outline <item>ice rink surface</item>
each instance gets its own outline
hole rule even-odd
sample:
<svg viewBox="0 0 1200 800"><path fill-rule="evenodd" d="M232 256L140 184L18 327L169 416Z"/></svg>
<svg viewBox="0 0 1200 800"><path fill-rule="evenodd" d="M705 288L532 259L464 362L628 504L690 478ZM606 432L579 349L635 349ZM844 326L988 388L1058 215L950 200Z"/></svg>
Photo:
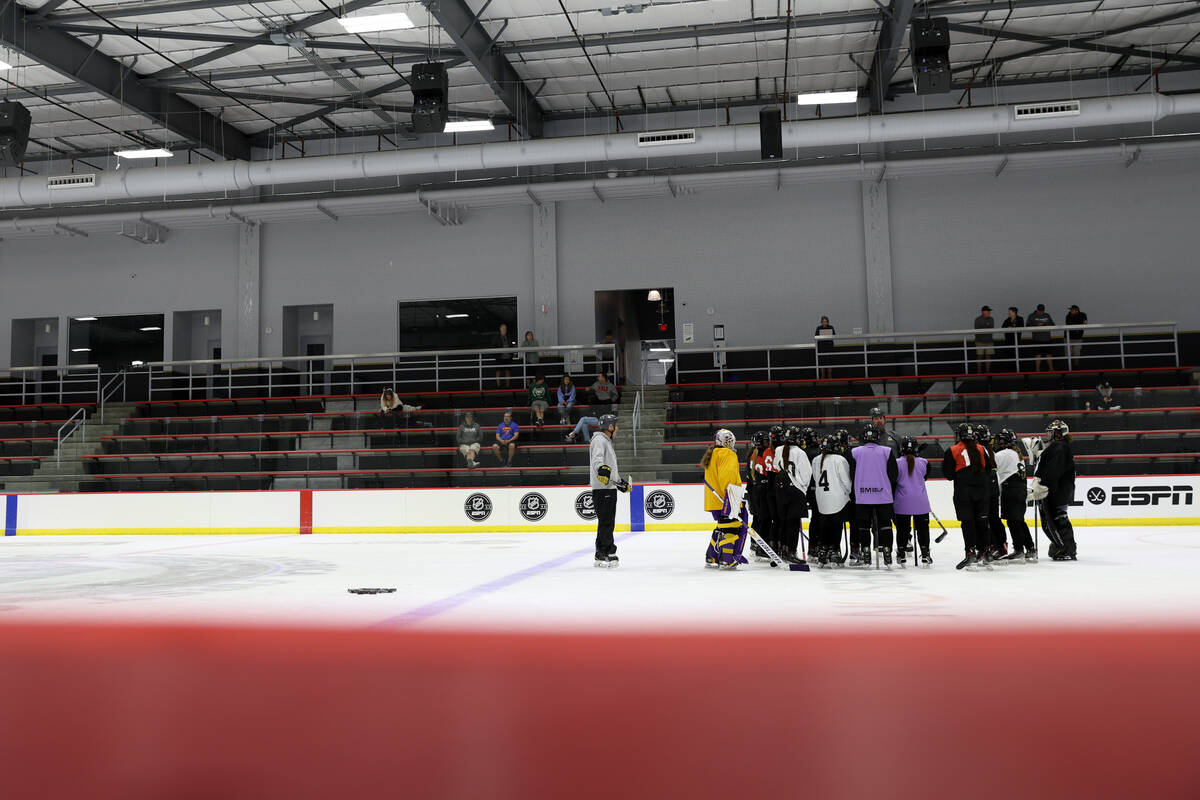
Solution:
<svg viewBox="0 0 1200 800"><path fill-rule="evenodd" d="M591 533L217 536L21 536L0 538L0 621L45 619L175 621L423 629L630 631L654 629L713 632L913 627L960 629L978 625L1026 626L1097 625L1139 626L1200 624L1200 534L1193 528L1079 527L1079 562L1018 564L972 573L955 571L962 543L957 530L935 548L933 568L853 569L786 572L754 563L731 573L702 567L707 532L655 532L617 534L621 567L610 571L593 567ZM348 594L351 587L395 587L396 593L367 596Z"/></svg>

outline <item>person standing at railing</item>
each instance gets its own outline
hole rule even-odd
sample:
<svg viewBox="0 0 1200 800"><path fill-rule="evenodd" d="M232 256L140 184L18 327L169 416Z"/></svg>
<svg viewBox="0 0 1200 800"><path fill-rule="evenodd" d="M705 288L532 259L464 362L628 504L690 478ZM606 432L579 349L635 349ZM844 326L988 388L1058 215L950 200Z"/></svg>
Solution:
<svg viewBox="0 0 1200 800"><path fill-rule="evenodd" d="M537 365L539 362L539 357L537 349L540 345L534 336L533 331L530 330L525 332L524 337L518 348L523 351L522 356L526 365Z"/></svg>
<svg viewBox="0 0 1200 800"><path fill-rule="evenodd" d="M1046 359L1047 371L1054 371L1053 354L1051 344L1051 336L1049 332L1033 332L1031 338L1032 348L1035 360L1035 371L1041 371L1042 358ZM1028 316L1027 321L1028 327L1034 328L1054 326L1054 322L1052 318L1045 310L1044 304L1038 304L1035 311Z"/></svg>
<svg viewBox="0 0 1200 800"><path fill-rule="evenodd" d="M981 373L990 372L992 359L995 353L994 340L992 333L981 333L975 335L976 372ZM981 309L980 315L975 318L973 327L977 330L989 330L995 328L995 320L991 315L991 306L984 305Z"/></svg>
<svg viewBox="0 0 1200 800"><path fill-rule="evenodd" d="M1083 330L1069 330L1067 333L1069 352L1072 361L1071 368L1080 369L1079 361L1082 351ZM1087 313L1081 311L1078 305L1073 304L1069 308L1064 320L1064 325L1086 325L1088 321Z"/></svg>
<svg viewBox="0 0 1200 800"><path fill-rule="evenodd" d="M570 425L572 410L576 402L576 387L573 382L571 376L568 374L563 376L556 392L559 418L559 424Z"/></svg>
<svg viewBox="0 0 1200 800"><path fill-rule="evenodd" d="M814 332L814 337L817 341L817 349L818 359L826 365L820 368L820 379L832 379L832 369L828 366L833 350L833 343L829 336L836 335L836 331L832 325L828 316L822 316L819 323Z"/></svg>
<svg viewBox="0 0 1200 800"><path fill-rule="evenodd" d="M1019 360L1019 340L1021 335L1019 331L1013 331L1005 335L1008 352L1007 359L1011 364L1011 370L1015 372L1020 371ZM1002 324L1002 328L1022 328L1025 324L1024 318L1019 314L1016 306L1009 307L1007 316Z"/></svg>
<svg viewBox="0 0 1200 800"><path fill-rule="evenodd" d="M482 446L482 434L481 427L475 419L473 412L467 411L464 416L463 422L459 425L457 433L457 443L459 451L465 460L468 467L474 468L478 466L477 458Z"/></svg>
<svg viewBox="0 0 1200 800"><path fill-rule="evenodd" d="M495 376L497 388L511 388L512 369L511 365L514 357L520 357L508 352L500 352L495 357L496 369ZM489 347L497 349L511 350L516 347L516 343L509 334L508 327L505 323L500 323L497 332L490 337Z"/></svg>

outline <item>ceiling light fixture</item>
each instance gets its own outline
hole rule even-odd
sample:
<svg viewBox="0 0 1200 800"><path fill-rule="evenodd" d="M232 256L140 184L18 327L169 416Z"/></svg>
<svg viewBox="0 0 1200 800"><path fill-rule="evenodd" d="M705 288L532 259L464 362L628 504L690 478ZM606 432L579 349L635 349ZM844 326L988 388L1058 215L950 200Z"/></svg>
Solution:
<svg viewBox="0 0 1200 800"><path fill-rule="evenodd" d="M162 330L162 326L145 326L138 329L143 332L158 331Z"/></svg>
<svg viewBox="0 0 1200 800"><path fill-rule="evenodd" d="M91 348L71 348L71 352L75 353L79 353L90 352Z"/></svg>
<svg viewBox="0 0 1200 800"><path fill-rule="evenodd" d="M93 316L86 316L84 317L76 317L74 321L82 322L98 321L98 318Z"/></svg>
<svg viewBox="0 0 1200 800"><path fill-rule="evenodd" d="M853 103L857 101L858 93L856 89L848 91L836 91L807 93L799 94L797 98L797 105L824 105Z"/></svg>
<svg viewBox="0 0 1200 800"><path fill-rule="evenodd" d="M469 318L469 314L463 313L458 313L454 314L447 314L444 318L449 319Z"/></svg>
<svg viewBox="0 0 1200 800"><path fill-rule="evenodd" d="M8 70L13 68L13 65L0 59L0 71Z"/></svg>
<svg viewBox="0 0 1200 800"><path fill-rule="evenodd" d="M490 131L494 130L494 124L489 120L461 120L447 122L444 129L444 133L454 133L484 131Z"/></svg>
<svg viewBox="0 0 1200 800"><path fill-rule="evenodd" d="M113 151L115 155L121 158L132 159L155 158L166 158L174 156L171 151L161 148L139 148Z"/></svg>
<svg viewBox="0 0 1200 800"><path fill-rule="evenodd" d="M648 291L647 300L649 302L659 302L663 299L660 291L656 289L653 289Z"/></svg>
<svg viewBox="0 0 1200 800"><path fill-rule="evenodd" d="M400 29L410 29L416 27L408 15L402 12L345 17L341 17L337 20L348 33L361 33Z"/></svg>

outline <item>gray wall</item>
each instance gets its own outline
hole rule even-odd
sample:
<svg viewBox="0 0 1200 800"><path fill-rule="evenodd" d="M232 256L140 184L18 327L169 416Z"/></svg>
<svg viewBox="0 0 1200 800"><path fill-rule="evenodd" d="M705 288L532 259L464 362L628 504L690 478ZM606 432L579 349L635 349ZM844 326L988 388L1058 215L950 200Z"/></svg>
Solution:
<svg viewBox="0 0 1200 800"><path fill-rule="evenodd" d="M1069 303L1079 303L1095 322L1176 319L1187 329L1200 328L1194 295L1200 164L1139 162L1128 168L1095 168L888 180L896 329L915 330L969 325L980 305L1030 307L1043 301L1057 321ZM669 286L676 290L676 323L695 323L698 345L709 343L712 323L724 323L729 346L808 340L820 315L827 314L841 333L866 324L862 200L858 183L826 183L762 192L730 190L655 200L564 202L557 209L559 339L566 344L595 338L595 290ZM263 356L283 353L283 306L333 303L335 352L382 352L397 347L397 300L517 295L517 333L535 326L530 208L467 209L464 225L447 228L420 214L263 225L261 291ZM165 246L143 246L118 237L16 239L0 242L0 354L10 354L13 318L57 317L62 329L68 316L161 312L172 326L176 310L220 309L225 353L237 352L237 226L219 228L172 231Z"/></svg>

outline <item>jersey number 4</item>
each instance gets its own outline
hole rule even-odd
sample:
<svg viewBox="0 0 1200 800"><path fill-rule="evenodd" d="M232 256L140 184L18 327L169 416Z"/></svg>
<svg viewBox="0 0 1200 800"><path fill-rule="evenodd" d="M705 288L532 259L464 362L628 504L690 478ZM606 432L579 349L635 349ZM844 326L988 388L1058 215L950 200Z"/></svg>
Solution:
<svg viewBox="0 0 1200 800"><path fill-rule="evenodd" d="M818 482L818 486L820 486L822 490L827 492L830 491L830 487L829 482L828 475L826 470L822 470L821 476Z"/></svg>

